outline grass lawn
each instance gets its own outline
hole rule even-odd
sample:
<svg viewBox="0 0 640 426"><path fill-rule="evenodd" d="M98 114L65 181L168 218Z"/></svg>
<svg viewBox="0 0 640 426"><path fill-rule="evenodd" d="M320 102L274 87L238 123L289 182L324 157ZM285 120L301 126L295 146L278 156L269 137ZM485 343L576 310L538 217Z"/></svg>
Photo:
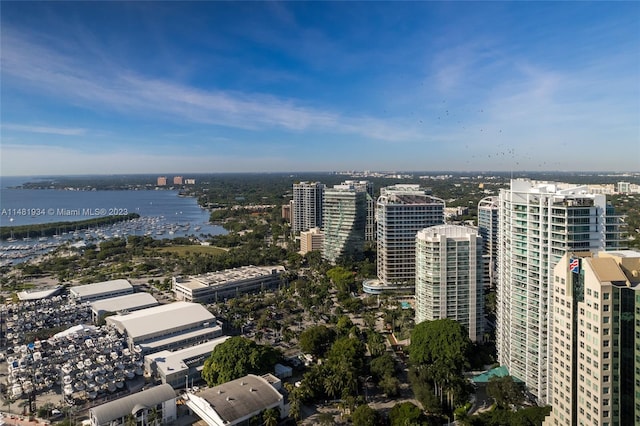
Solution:
<svg viewBox="0 0 640 426"><path fill-rule="evenodd" d="M227 249L213 246L191 245L176 245L178 246L164 247L157 249L161 252L169 252L180 256L184 256L187 252L194 253L215 254L219 254L227 251Z"/></svg>

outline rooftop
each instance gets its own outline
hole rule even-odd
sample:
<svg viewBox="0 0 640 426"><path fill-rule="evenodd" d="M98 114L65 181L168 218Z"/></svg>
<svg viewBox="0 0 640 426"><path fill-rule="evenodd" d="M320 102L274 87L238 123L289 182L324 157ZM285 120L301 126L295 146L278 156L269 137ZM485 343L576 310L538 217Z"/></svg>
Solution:
<svg viewBox="0 0 640 426"><path fill-rule="evenodd" d="M84 285L71 287L70 289L71 293L78 297L83 298L115 291L125 290L130 289L133 293L133 288L129 281L122 279L116 279L118 280L113 280Z"/></svg>
<svg viewBox="0 0 640 426"><path fill-rule="evenodd" d="M202 344L176 351L170 351L164 350L144 357L153 360L156 364L158 370L165 376L189 368L188 363L194 359L204 356L208 357L216 346L230 338L230 336L223 336Z"/></svg>
<svg viewBox="0 0 640 426"><path fill-rule="evenodd" d="M139 408L151 408L161 403L176 398L175 392L171 386L167 384L163 384L141 392L136 393L92 408L90 411L96 419L98 424L106 424L112 421L136 412Z"/></svg>
<svg viewBox="0 0 640 426"><path fill-rule="evenodd" d="M103 311L110 312L117 312L126 310L137 309L141 307L158 305L158 302L151 294L142 292L143 293L135 293L127 295L110 298L92 302L90 307L97 312Z"/></svg>
<svg viewBox="0 0 640 426"><path fill-rule="evenodd" d="M196 395L206 400L221 418L225 421L230 423L247 416L261 411L267 407L277 404L284 398L265 378L250 374L246 376L200 392Z"/></svg>
<svg viewBox="0 0 640 426"><path fill-rule="evenodd" d="M286 270L283 266L274 266L260 267L250 265L221 271L213 272L197 276L181 277L176 277L175 280L182 286L193 290L199 288L220 286L232 283L263 277L271 274L275 271L280 274Z"/></svg>
<svg viewBox="0 0 640 426"><path fill-rule="evenodd" d="M173 303L149 308L122 315L116 315L107 318L107 322L116 324L121 331L125 330L130 338L142 337L166 330L170 330L182 327L186 327L201 322L215 322L215 317L203 306L199 304L186 302L175 302Z"/></svg>

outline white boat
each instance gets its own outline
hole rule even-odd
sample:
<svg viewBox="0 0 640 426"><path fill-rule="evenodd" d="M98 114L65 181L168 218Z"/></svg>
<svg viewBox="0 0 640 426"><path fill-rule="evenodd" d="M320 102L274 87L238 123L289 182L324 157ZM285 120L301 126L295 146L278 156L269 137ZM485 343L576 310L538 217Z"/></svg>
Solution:
<svg viewBox="0 0 640 426"><path fill-rule="evenodd" d="M12 398L16 399L21 397L23 393L23 391L22 386L18 383L17 383L12 386L11 391Z"/></svg>
<svg viewBox="0 0 640 426"><path fill-rule="evenodd" d="M71 384L65 384L63 388L63 391L65 395L72 395L74 391L73 390L73 385Z"/></svg>

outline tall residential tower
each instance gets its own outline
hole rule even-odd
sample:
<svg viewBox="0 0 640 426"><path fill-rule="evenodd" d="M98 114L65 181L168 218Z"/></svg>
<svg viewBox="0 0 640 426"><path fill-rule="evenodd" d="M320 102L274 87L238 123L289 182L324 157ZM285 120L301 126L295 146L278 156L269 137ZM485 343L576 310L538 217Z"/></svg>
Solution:
<svg viewBox="0 0 640 426"><path fill-rule="evenodd" d="M484 329L483 273L482 238L475 229L463 226L449 225L441 225L424 229L418 232L416 238L416 272L415 297L416 324L425 321L447 318L455 320L465 326L472 341L482 342Z"/></svg>
<svg viewBox="0 0 640 426"><path fill-rule="evenodd" d="M483 239L483 253L486 258L486 279L485 285L491 287L495 287L497 271L498 247L499 204L499 197L498 196L487 197L481 200L478 205L478 231Z"/></svg>
<svg viewBox="0 0 640 426"><path fill-rule="evenodd" d="M367 223L367 191L347 183L324 190L323 219L323 226L324 240L322 252L323 258L334 264L337 260L346 258L360 260L363 256L364 252L365 232Z"/></svg>
<svg viewBox="0 0 640 426"><path fill-rule="evenodd" d="M548 399L553 408L551 415L545 420L545 425L597 425L602 426L625 425L640 425L640 252L627 250L622 251L567 253L555 267L552 291L553 302L550 353L551 388Z"/></svg>
<svg viewBox="0 0 640 426"><path fill-rule="evenodd" d="M381 194L377 201L376 209L377 229L377 268L378 280L365 282L364 291L371 293L380 293L386 291L396 291L413 293L415 289L415 240L417 232L427 227L444 224L444 201L431 195L429 190L414 184L397 185L381 188Z"/></svg>
<svg viewBox="0 0 640 426"><path fill-rule="evenodd" d="M306 231L310 229L322 226L322 210L324 185L319 182L302 182L293 184L293 199L291 205L292 232L296 234L302 231Z"/></svg>
<svg viewBox="0 0 640 426"><path fill-rule="evenodd" d="M497 323L496 340L499 362L508 368L510 374L524 381L530 392L542 402L548 402L549 378L548 360L549 350L551 279L554 267L567 251L603 250L617 246L620 238L617 220L603 195L589 194L586 187L518 179L511 181L511 188L501 190L500 197L497 302Z"/></svg>

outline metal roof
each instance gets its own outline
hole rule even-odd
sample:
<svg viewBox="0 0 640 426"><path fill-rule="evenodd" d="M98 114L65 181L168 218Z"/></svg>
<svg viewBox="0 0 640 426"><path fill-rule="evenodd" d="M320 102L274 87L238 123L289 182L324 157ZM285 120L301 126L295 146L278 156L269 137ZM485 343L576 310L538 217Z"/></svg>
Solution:
<svg viewBox="0 0 640 426"><path fill-rule="evenodd" d="M144 309L124 315L116 315L107 318L107 323L113 323L121 330L126 330L128 337L132 339L143 338L146 336L152 336L172 333L179 330L193 328L199 323L215 323L215 317L203 306L199 304L186 302L175 302L168 304Z"/></svg>
<svg viewBox="0 0 640 426"><path fill-rule="evenodd" d="M108 281L72 287L70 289L71 293L77 297L84 298L107 293L114 291L126 290L129 289L133 292L133 286L125 279L117 279Z"/></svg>
<svg viewBox="0 0 640 426"><path fill-rule="evenodd" d="M151 294L142 292L140 293L136 293L95 301L91 303L91 308L96 312L115 312L127 310L137 310L146 307L150 307L158 305L158 301Z"/></svg>
<svg viewBox="0 0 640 426"><path fill-rule="evenodd" d="M151 408L159 404L176 398L176 394L171 385L163 384L141 392L140 392L97 406L90 409L91 414L96 420L96 424L104 424L134 413L142 408Z"/></svg>
<svg viewBox="0 0 640 426"><path fill-rule="evenodd" d="M152 359L156 364L157 368L164 376L188 369L189 367L188 363L195 358L205 357L205 359L209 357L215 347L230 338L230 336L223 336L202 344L176 351L170 351L166 350L158 352L145 356L145 360Z"/></svg>
<svg viewBox="0 0 640 426"><path fill-rule="evenodd" d="M258 413L263 410L270 407L275 406L283 399L283 395L278 392L265 378L250 374L241 378L207 389L195 394L206 400L220 417L225 421L231 423L254 413Z"/></svg>

